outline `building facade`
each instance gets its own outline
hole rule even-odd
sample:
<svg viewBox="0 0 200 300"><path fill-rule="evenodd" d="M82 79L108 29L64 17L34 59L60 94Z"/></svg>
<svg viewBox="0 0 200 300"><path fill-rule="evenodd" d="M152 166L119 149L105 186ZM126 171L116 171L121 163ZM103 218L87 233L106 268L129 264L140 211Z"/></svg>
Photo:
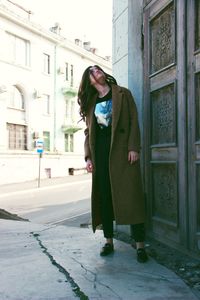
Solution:
<svg viewBox="0 0 200 300"><path fill-rule="evenodd" d="M199 1L191 0L123 0L114 0L114 8L113 29L114 33L113 56L113 73L121 83L129 87L135 96L140 118L140 123L142 134L142 166L147 209L147 229L150 235L163 242L187 252L199 255L200 248L200 157L199 153L200 137L200 87L199 83L200 73L200 6Z"/></svg>
<svg viewBox="0 0 200 300"><path fill-rule="evenodd" d="M0 2L0 37L1 41L0 54L0 151L0 184L36 179L38 175L38 158L36 147L38 139L44 142L44 153L42 159L41 177L67 176L69 168L79 168L84 166L83 153L83 146L84 136L83 132L84 124L80 122L79 109L77 103L77 91L83 71L90 65L99 64L107 73L112 73L110 61L95 54L95 49L90 49L90 43L83 43L77 38L74 43L61 36L59 24L55 24L49 31L32 22L28 18L22 17L4 3Z"/></svg>

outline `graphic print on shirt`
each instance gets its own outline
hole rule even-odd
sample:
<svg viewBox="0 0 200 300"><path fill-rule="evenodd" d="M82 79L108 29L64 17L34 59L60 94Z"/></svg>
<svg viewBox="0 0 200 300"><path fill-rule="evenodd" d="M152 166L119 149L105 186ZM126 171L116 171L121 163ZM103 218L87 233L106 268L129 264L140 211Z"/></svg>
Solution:
<svg viewBox="0 0 200 300"><path fill-rule="evenodd" d="M104 101L96 104L95 111L95 115L97 119L97 122L101 128L108 127L110 124L111 126L112 118L112 100L110 99L111 100Z"/></svg>

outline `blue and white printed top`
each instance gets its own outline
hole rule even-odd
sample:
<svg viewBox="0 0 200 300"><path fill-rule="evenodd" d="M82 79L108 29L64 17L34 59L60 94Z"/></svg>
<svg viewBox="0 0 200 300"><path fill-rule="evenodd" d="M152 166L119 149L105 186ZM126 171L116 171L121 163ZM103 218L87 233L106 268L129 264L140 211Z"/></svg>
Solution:
<svg viewBox="0 0 200 300"><path fill-rule="evenodd" d="M108 94L101 98L97 98L97 101L94 113L96 117L97 123L101 128L109 127L111 125L112 121L112 94L111 89Z"/></svg>

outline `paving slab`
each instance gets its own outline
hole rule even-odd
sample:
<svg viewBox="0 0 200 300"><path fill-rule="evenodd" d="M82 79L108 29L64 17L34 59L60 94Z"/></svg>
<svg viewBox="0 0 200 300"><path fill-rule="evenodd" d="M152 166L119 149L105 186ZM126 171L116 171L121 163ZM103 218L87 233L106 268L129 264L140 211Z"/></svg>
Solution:
<svg viewBox="0 0 200 300"><path fill-rule="evenodd" d="M45 231L40 232L40 236L38 237L42 244L60 265L61 265L68 271L70 275L87 297L92 300L107 299L140 300L138 299L147 300L190 300L197 299L187 285L174 273L150 258L148 263L142 264L137 262L136 255L136 251L129 245L120 241L115 240L115 252L110 256L102 257L98 254L103 244L102 231L98 231L94 235L90 228L81 228L58 226ZM56 237L54 241L52 237Z"/></svg>
<svg viewBox="0 0 200 300"><path fill-rule="evenodd" d="M60 300L77 299L77 298L73 291L70 283L66 281L66 277L56 268L52 264L48 257L44 254L35 238L29 233L33 231L39 231L43 229L42 226L26 222L0 220L0 300Z"/></svg>
<svg viewBox="0 0 200 300"><path fill-rule="evenodd" d="M121 241L115 240L115 252L111 255L107 257L101 257L99 253L104 241L100 230L93 234L91 228L79 228L70 226L40 225L29 222L25 222L6 220L0 220L0 300L72 300L77 299L88 300L116 300L120 299L125 300L193 300L197 299L189 287L176 275L150 258L148 262L144 264L138 263L136 259L136 251L129 245Z"/></svg>

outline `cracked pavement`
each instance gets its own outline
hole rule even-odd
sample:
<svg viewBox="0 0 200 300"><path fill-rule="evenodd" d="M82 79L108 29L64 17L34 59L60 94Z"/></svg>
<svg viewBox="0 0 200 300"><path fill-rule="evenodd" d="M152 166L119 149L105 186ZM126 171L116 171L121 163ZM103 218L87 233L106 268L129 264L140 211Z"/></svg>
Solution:
<svg viewBox="0 0 200 300"><path fill-rule="evenodd" d="M186 284L175 274L171 271L155 262L151 257L146 264L137 263L135 250L129 245L121 241L115 240L115 253L107 257L100 257L99 251L104 242L101 230L93 234L91 228L80 228L68 226L48 226L40 225L28 222L22 222L7 220L0 220L0 234L1 238L0 249L0 300L71 300L75 299L108 300L169 300L195 300L197 298Z"/></svg>

